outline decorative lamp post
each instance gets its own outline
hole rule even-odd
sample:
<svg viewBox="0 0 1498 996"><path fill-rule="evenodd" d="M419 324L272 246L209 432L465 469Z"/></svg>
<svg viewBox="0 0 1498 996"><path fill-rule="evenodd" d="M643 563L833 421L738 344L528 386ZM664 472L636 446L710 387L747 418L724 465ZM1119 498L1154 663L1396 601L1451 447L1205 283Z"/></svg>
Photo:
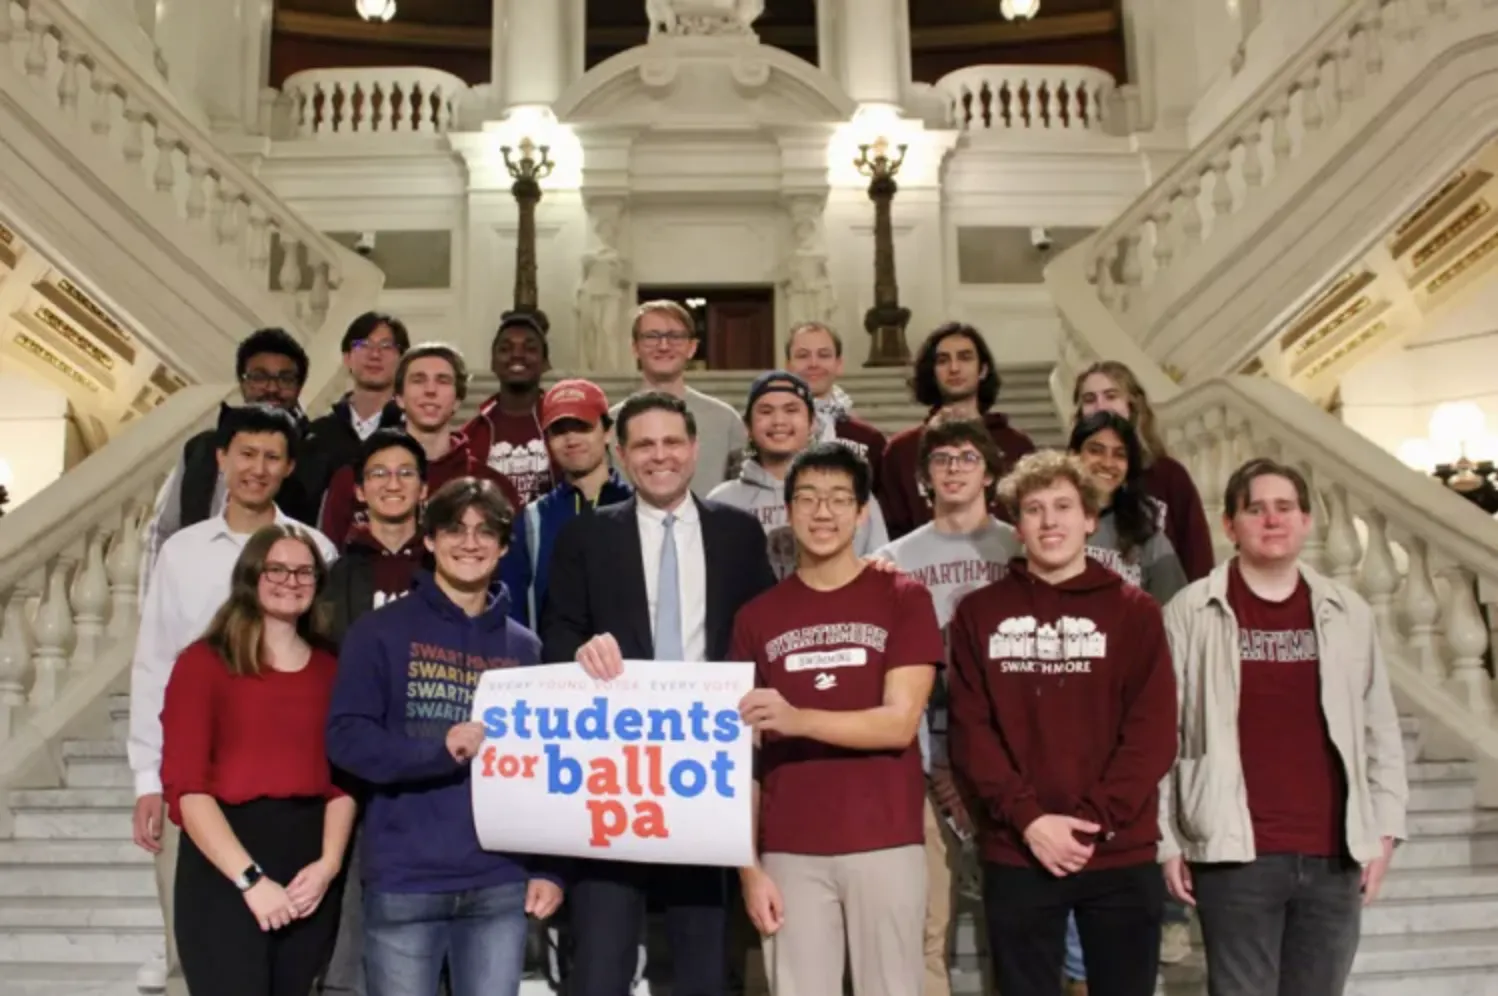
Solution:
<svg viewBox="0 0 1498 996"><path fill-rule="evenodd" d="M549 329L549 321L539 307L538 296L535 210L542 196L540 181L550 175L555 165L549 156L549 145L536 146L528 136L519 143L519 160L512 158L513 147L507 145L501 147L504 162L513 180L512 193L518 205L518 218L515 283L513 313L523 313L535 318L544 330Z"/></svg>
<svg viewBox="0 0 1498 996"><path fill-rule="evenodd" d="M893 238L892 203L898 189L895 177L904 162L907 145L897 145L895 157L890 158L888 141L881 136L872 144L859 145L860 155L854 164L861 174L870 178L868 195L875 205L874 243L875 297L874 305L865 315L864 326L873 339L866 367L905 366L911 360L905 336L911 314L908 308L900 307Z"/></svg>

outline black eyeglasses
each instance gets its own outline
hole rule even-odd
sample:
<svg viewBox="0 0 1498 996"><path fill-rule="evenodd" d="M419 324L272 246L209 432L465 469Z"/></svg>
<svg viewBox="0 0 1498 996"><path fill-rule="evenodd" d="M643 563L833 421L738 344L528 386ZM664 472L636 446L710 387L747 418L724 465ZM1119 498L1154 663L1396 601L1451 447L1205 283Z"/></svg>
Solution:
<svg viewBox="0 0 1498 996"><path fill-rule="evenodd" d="M283 387L295 389L301 386L301 376L294 371L285 371L279 374L274 374L261 370L246 372L240 379L244 382L259 387L265 387L275 384Z"/></svg>
<svg viewBox="0 0 1498 996"><path fill-rule="evenodd" d="M293 581L298 586L312 585L316 579L316 569L312 566L299 566L294 568L288 565L279 563L266 563L262 569L262 576L275 584L285 585Z"/></svg>

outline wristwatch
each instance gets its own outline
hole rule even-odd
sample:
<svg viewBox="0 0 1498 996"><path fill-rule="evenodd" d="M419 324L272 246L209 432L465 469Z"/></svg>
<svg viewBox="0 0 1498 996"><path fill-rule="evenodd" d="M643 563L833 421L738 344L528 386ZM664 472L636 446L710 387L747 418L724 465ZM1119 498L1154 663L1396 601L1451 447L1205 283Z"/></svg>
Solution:
<svg viewBox="0 0 1498 996"><path fill-rule="evenodd" d="M261 880L264 875L263 869L257 864L253 863L235 879L235 884L240 892L246 892Z"/></svg>

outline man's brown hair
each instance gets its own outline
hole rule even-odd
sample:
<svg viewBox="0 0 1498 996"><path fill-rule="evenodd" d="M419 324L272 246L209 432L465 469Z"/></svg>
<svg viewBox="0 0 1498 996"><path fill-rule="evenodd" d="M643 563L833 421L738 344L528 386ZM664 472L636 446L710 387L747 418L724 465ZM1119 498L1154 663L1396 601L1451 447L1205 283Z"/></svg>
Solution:
<svg viewBox="0 0 1498 996"><path fill-rule="evenodd" d="M641 319L648 314L656 313L669 315L677 320L685 331L695 338L697 333L696 320L688 309L677 301L666 299L658 299L641 303L636 310L632 324L632 337L638 337Z"/></svg>
<svg viewBox="0 0 1498 996"><path fill-rule="evenodd" d="M1277 476L1288 480L1295 489L1300 510L1308 515L1312 512L1311 495L1307 480L1297 468L1269 458L1256 458L1248 461L1232 473L1224 492L1224 514L1230 519L1249 504L1253 480L1267 476Z"/></svg>
<svg viewBox="0 0 1498 996"><path fill-rule="evenodd" d="M453 369L454 374L457 398L460 402L466 398L469 380L469 371L463 355L453 346L439 342L425 342L412 347L403 354L397 366L395 377L395 392L400 395L403 391L406 376L412 363L420 359L432 357L439 357L447 361Z"/></svg>
<svg viewBox="0 0 1498 996"><path fill-rule="evenodd" d="M1078 456L1055 450L1041 450L1024 456L998 484L998 493L1013 517L1018 519L1023 501L1032 493L1046 489L1059 481L1067 481L1073 484L1079 494L1084 511L1090 516L1097 517L1103 504L1101 490Z"/></svg>
<svg viewBox="0 0 1498 996"><path fill-rule="evenodd" d="M924 427L919 438L917 472L919 483L930 492L932 488L930 459L933 452L944 447L959 447L970 443L984 459L984 475L993 479L984 489L986 501L992 502L997 492L999 480L1003 477L1004 457L984 423L977 419L944 418Z"/></svg>

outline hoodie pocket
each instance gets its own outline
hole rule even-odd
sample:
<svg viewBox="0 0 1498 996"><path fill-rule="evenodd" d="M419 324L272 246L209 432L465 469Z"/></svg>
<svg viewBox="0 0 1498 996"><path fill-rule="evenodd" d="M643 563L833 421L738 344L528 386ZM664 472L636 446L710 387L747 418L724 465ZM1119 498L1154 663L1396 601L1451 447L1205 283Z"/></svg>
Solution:
<svg viewBox="0 0 1498 996"><path fill-rule="evenodd" d="M1194 841L1205 841L1209 839L1214 828L1212 824L1213 818L1220 810L1216 802L1211 773L1211 759L1205 756L1177 760L1174 778L1175 791L1174 801L1176 825L1182 838Z"/></svg>

